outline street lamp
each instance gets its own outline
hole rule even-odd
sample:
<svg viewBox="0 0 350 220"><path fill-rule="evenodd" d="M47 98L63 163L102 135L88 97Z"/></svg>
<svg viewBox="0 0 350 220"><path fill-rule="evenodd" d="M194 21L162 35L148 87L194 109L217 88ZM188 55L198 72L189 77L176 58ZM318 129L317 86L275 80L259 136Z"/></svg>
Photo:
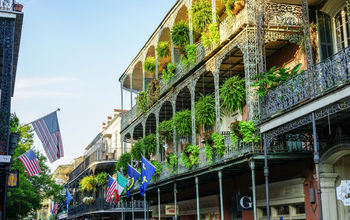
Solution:
<svg viewBox="0 0 350 220"><path fill-rule="evenodd" d="M8 154L12 156L13 156L17 143L17 142L19 138L19 134L17 133L11 133L10 136L9 143L9 147Z"/></svg>

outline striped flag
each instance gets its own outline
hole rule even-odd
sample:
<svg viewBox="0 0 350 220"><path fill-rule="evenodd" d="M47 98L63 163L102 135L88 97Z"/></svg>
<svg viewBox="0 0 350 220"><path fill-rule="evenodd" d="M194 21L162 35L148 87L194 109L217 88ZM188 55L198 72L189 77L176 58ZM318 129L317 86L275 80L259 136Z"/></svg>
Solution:
<svg viewBox="0 0 350 220"><path fill-rule="evenodd" d="M29 176L32 176L41 172L40 166L38 161L33 151L34 150L30 150L18 157L24 166Z"/></svg>
<svg viewBox="0 0 350 220"><path fill-rule="evenodd" d="M51 215L52 213L53 215L56 214L56 213L58 209L58 203L56 203L53 201L51 201L50 206Z"/></svg>
<svg viewBox="0 0 350 220"><path fill-rule="evenodd" d="M52 163L58 159L64 156L62 141L58 122L57 113L56 111L52 113L31 123L33 126L36 133L41 141L43 145L43 147L50 162Z"/></svg>
<svg viewBox="0 0 350 220"><path fill-rule="evenodd" d="M117 186L115 198L115 203L117 203L119 198L126 187L127 183L127 179L122 175L118 172L117 173Z"/></svg>
<svg viewBox="0 0 350 220"><path fill-rule="evenodd" d="M116 190L117 186L117 184L116 180L114 180L109 174L108 176L108 185L106 197L106 202L109 203L113 195Z"/></svg>

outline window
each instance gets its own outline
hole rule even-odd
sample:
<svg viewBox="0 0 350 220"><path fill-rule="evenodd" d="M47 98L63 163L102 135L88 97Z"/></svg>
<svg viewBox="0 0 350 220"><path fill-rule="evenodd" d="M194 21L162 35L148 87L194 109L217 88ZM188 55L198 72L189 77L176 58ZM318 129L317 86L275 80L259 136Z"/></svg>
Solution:
<svg viewBox="0 0 350 220"><path fill-rule="evenodd" d="M335 24L336 38L336 42L337 50L339 51L344 48L348 46L350 41L349 27L347 26L349 25L347 13L346 8L345 8L338 12L338 13L335 17Z"/></svg>
<svg viewBox="0 0 350 220"><path fill-rule="evenodd" d="M318 11L316 11L318 30L319 39L320 53L320 59L323 60L329 57L333 54L333 48L332 35L331 24L331 20L330 16L322 12Z"/></svg>

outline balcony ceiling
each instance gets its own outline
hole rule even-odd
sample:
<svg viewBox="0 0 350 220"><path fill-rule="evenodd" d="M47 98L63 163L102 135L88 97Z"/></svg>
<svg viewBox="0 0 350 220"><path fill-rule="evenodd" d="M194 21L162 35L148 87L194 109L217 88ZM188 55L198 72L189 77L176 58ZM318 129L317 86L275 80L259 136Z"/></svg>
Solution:
<svg viewBox="0 0 350 220"><path fill-rule="evenodd" d="M271 0L271 2L281 3L288 4L301 5L301 1L299 0ZM321 0L309 0L308 3L309 5L314 6L315 6L321 3L323 1Z"/></svg>

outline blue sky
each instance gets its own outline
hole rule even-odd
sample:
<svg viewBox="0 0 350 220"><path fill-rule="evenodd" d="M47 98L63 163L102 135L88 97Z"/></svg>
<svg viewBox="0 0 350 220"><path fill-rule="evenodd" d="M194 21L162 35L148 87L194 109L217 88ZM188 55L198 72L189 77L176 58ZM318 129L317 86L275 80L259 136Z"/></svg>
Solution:
<svg viewBox="0 0 350 220"><path fill-rule="evenodd" d="M12 109L19 117L22 123L27 123L59 108L62 110L58 113L65 153L65 157L49 166L54 169L61 164L69 163L73 158L82 154L85 148L100 130L101 124L112 112L113 108L120 108L120 86L117 80L149 38L171 7L175 4L176 0L138 0L132 1L110 0L99 1L85 0L23 0L24 22L23 26L15 93L13 100ZM35 147L42 151L42 145L35 137ZM129 101L124 101L125 107L129 108Z"/></svg>

